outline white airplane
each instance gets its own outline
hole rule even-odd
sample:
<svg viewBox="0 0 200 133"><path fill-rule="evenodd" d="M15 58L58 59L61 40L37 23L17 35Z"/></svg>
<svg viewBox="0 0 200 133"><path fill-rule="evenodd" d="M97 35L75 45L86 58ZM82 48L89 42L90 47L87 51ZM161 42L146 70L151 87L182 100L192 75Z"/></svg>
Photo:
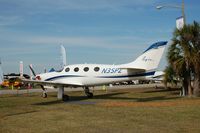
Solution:
<svg viewBox="0 0 200 133"><path fill-rule="evenodd" d="M147 49L137 58L132 62L126 64L116 65L93 64L78 64L65 66L62 70L58 71L41 74L35 75L35 80L22 80L25 82L34 83L39 84L45 91L44 86L47 86L45 85L53 86L58 89L58 93L57 98L60 99L67 100L68 96L64 94L64 87L83 87L85 93L89 98L93 97L93 93L90 92L89 87L91 87L119 82L134 80L138 79L142 79L144 80L153 75L154 75L156 68L157 68L164 51L166 44L167 46L167 41L161 41L153 44ZM46 92L45 94L45 98L47 96Z"/></svg>

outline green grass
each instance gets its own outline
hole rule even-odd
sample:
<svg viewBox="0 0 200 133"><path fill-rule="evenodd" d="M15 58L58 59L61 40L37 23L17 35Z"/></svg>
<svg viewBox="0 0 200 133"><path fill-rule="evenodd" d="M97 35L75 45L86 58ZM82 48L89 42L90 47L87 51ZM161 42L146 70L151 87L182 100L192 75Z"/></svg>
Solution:
<svg viewBox="0 0 200 133"><path fill-rule="evenodd" d="M16 132L20 133L23 132L30 133L41 132L56 133L65 132L69 133L71 132L94 133L114 133L112 132L120 133L129 132L127 133L140 132L149 132L156 133L154 132L173 133L175 132L186 133L190 132L195 133L200 133L200 98L180 98L178 95L178 91L170 91L156 90L152 88L147 89L118 90L106 92L102 91L94 91L95 97L92 99L87 99L82 92L71 92L67 93L71 96L69 102L56 101L56 93L49 93L49 97L46 99L40 98L41 93L37 93L18 95L0 95L0 132L5 133L10 132L14 133Z"/></svg>

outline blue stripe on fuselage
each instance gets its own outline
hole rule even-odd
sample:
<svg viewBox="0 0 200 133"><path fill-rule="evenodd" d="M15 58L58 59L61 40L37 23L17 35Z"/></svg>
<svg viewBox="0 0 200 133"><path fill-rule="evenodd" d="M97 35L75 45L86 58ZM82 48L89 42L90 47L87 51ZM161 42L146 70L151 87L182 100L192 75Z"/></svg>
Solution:
<svg viewBox="0 0 200 133"><path fill-rule="evenodd" d="M123 78L136 77L146 76L150 76L155 74L155 71L150 72L142 73L130 75L114 76L99 76L96 78Z"/></svg>
<svg viewBox="0 0 200 133"><path fill-rule="evenodd" d="M74 75L64 75L60 76L57 76L46 79L45 81L51 81L57 79L68 77L84 77L86 76Z"/></svg>
<svg viewBox="0 0 200 133"><path fill-rule="evenodd" d="M125 78L136 77L149 76L154 75L155 71L150 72L142 73L130 75L115 76L97 76L94 78ZM64 78L69 77L67 78L76 77L85 77L87 76L75 75L63 75L61 76L57 76L46 79L45 81L51 81L57 79Z"/></svg>

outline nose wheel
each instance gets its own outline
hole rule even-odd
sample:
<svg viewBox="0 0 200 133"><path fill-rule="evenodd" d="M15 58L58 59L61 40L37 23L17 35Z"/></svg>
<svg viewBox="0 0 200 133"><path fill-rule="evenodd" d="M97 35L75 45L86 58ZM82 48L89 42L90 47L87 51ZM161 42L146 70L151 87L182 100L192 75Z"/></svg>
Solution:
<svg viewBox="0 0 200 133"><path fill-rule="evenodd" d="M43 98L47 98L47 93L45 92L43 92L42 96Z"/></svg>
<svg viewBox="0 0 200 133"><path fill-rule="evenodd" d="M41 87L43 91L42 96L43 98L47 98L47 92L45 88L43 87L45 86L41 86Z"/></svg>
<svg viewBox="0 0 200 133"><path fill-rule="evenodd" d="M84 87L84 89L85 93L88 98L92 98L93 97L93 93L90 92L89 87Z"/></svg>

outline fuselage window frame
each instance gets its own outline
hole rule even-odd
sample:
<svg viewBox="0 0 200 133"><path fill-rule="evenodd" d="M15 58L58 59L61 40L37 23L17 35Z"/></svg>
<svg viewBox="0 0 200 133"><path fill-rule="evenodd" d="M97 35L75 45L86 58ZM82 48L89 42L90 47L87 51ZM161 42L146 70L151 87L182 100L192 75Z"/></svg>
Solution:
<svg viewBox="0 0 200 133"><path fill-rule="evenodd" d="M68 66L65 70L65 72L69 72L70 70L70 68Z"/></svg>
<svg viewBox="0 0 200 133"><path fill-rule="evenodd" d="M84 67L83 71L84 69L84 72L88 72L89 71L89 67Z"/></svg>
<svg viewBox="0 0 200 133"><path fill-rule="evenodd" d="M98 67L94 67L94 71L97 72L101 69Z"/></svg>
<svg viewBox="0 0 200 133"><path fill-rule="evenodd" d="M78 72L79 70L78 66L77 68L76 66L74 69L74 72Z"/></svg>

